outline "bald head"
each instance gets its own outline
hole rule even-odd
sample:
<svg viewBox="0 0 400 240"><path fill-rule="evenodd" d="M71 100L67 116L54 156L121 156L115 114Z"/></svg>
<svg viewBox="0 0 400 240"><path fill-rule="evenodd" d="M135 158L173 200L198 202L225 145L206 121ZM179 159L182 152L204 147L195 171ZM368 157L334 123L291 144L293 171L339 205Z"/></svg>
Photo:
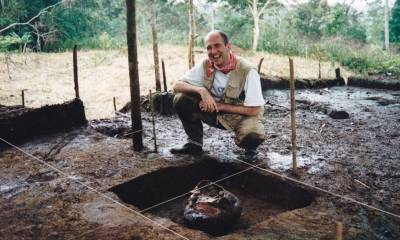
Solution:
<svg viewBox="0 0 400 240"><path fill-rule="evenodd" d="M229 41L227 34L224 32L219 30L216 30L209 32L204 39L205 44L206 43L210 37L217 35L218 35L222 38L225 45L226 45L230 42Z"/></svg>

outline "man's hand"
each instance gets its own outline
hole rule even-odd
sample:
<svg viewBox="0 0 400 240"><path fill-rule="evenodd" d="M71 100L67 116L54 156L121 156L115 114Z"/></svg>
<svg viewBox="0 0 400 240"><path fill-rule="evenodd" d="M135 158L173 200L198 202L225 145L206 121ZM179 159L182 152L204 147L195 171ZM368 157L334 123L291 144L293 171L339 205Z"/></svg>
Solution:
<svg viewBox="0 0 400 240"><path fill-rule="evenodd" d="M218 112L219 110L216 102L215 99L214 99L206 88L201 88L203 89L199 89L199 93L201 97L201 100L199 104L201 111L206 112Z"/></svg>

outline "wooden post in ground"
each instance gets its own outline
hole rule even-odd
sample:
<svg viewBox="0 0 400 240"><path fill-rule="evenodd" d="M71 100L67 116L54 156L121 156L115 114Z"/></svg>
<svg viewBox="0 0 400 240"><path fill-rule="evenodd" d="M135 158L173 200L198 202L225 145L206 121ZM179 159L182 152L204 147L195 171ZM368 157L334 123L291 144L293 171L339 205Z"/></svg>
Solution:
<svg viewBox="0 0 400 240"><path fill-rule="evenodd" d="M384 37L385 49L388 54L389 52L389 17L390 19L389 12L388 0L385 0L384 11Z"/></svg>
<svg viewBox="0 0 400 240"><path fill-rule="evenodd" d="M155 127L154 110L154 106L152 97L152 93L150 89L149 92L149 98L151 109L152 123L153 127L153 131L154 147L154 152L157 152L157 144L156 131Z"/></svg>
<svg viewBox="0 0 400 240"><path fill-rule="evenodd" d="M116 103L116 99L117 98L113 97L113 101L114 111L116 114L117 110Z"/></svg>
<svg viewBox="0 0 400 240"><path fill-rule="evenodd" d="M189 69L190 69L195 65L194 56L194 50L193 52L194 44L194 35L195 35L194 30L194 26L193 7L193 0L189 0L189 40L188 53Z"/></svg>
<svg viewBox="0 0 400 240"><path fill-rule="evenodd" d="M135 0L126 0L127 12L127 34L128 56L130 85L131 107L132 130L133 134L132 133L133 149L136 151L140 151L143 149L142 130L142 125L140 107L140 89L139 82L138 63L137 50L136 27L136 11Z"/></svg>
<svg viewBox="0 0 400 240"><path fill-rule="evenodd" d="M295 112L296 114L295 95L295 87L294 70L293 61L290 57L289 59L290 69L290 90L291 110L291 124L292 134L291 139L292 149L292 153L293 171L297 173L297 164L296 153L297 149L296 144L296 117Z"/></svg>
<svg viewBox="0 0 400 240"><path fill-rule="evenodd" d="M162 70L163 80L164 92L165 92L169 91L167 90L166 75L164 60L162 59L161 58L162 66Z"/></svg>
<svg viewBox="0 0 400 240"><path fill-rule="evenodd" d="M156 87L156 91L161 92L160 73L159 61L158 44L157 32L156 25L155 20L156 22L156 18L157 17L153 16L153 23L151 24L153 43L153 51L154 63L155 77Z"/></svg>
<svg viewBox="0 0 400 240"><path fill-rule="evenodd" d="M318 65L319 72L318 73L318 79L321 79L322 75L321 77L322 73L321 75L321 58L319 58Z"/></svg>
<svg viewBox="0 0 400 240"><path fill-rule="evenodd" d="M22 106L23 107L25 107L25 97L24 93L26 89L22 89L24 90L21 90Z"/></svg>
<svg viewBox="0 0 400 240"><path fill-rule="evenodd" d="M78 74L77 55L77 45L75 45L73 49L73 64L74 82L75 96L76 98L80 98L79 93Z"/></svg>
<svg viewBox="0 0 400 240"><path fill-rule="evenodd" d="M259 61L258 68L258 72L260 75L261 71L261 68L264 58L263 56Z"/></svg>
<svg viewBox="0 0 400 240"><path fill-rule="evenodd" d="M340 68L336 68L335 70L336 80L340 81L341 77Z"/></svg>
<svg viewBox="0 0 400 240"><path fill-rule="evenodd" d="M336 231L335 236L335 240L343 240L343 224L340 222L336 222L335 233Z"/></svg>

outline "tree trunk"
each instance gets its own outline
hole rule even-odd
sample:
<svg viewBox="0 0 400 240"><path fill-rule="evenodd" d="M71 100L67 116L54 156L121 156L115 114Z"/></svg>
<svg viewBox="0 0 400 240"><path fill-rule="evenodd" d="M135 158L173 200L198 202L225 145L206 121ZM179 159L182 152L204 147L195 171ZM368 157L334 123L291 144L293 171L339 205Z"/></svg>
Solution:
<svg viewBox="0 0 400 240"><path fill-rule="evenodd" d="M195 65L194 56L194 50L193 52L194 44L194 26L193 7L193 0L189 0L189 42L188 53L189 69L193 67Z"/></svg>
<svg viewBox="0 0 400 240"><path fill-rule="evenodd" d="M255 51L257 50L259 34L259 17L258 10L257 6L258 0L254 0L252 1L251 14L252 12L254 26L253 27L253 39L252 50Z"/></svg>
<svg viewBox="0 0 400 240"><path fill-rule="evenodd" d="M130 82L131 104L132 131L133 147L135 151L139 151L143 149L142 132L142 125L140 107L140 89L139 84L138 63L137 50L136 27L136 15L135 0L126 0L127 12L127 36L128 54L129 72Z"/></svg>
<svg viewBox="0 0 400 240"><path fill-rule="evenodd" d="M388 13L389 9L388 4L388 0L385 0L384 13L384 33L385 45L385 49L388 53L389 49L389 18Z"/></svg>
<svg viewBox="0 0 400 240"><path fill-rule="evenodd" d="M158 47L157 32L155 23L153 23L151 27L152 28L153 46L154 65L155 73L156 91L161 92L160 72L159 60ZM154 21L156 21L155 19Z"/></svg>

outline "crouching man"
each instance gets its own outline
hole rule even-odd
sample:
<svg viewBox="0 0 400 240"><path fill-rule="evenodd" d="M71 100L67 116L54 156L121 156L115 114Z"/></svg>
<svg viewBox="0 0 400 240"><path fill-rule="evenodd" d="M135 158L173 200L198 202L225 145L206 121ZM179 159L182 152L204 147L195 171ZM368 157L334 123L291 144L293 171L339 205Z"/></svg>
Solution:
<svg viewBox="0 0 400 240"><path fill-rule="evenodd" d="M231 45L226 34L220 31L211 31L205 38L205 45L207 50L208 58L195 66L181 77L174 87L176 95L174 99L174 107L183 125L185 131L188 137L188 142L180 148L171 149L171 153L176 154L202 154L203 134L202 121L211 126L235 132L235 143L240 147L245 149L245 159L251 161L256 160L257 153L256 148L265 140L265 130L263 125L264 101L261 88L260 78L256 70L249 62L242 58L236 56L231 50Z"/></svg>

